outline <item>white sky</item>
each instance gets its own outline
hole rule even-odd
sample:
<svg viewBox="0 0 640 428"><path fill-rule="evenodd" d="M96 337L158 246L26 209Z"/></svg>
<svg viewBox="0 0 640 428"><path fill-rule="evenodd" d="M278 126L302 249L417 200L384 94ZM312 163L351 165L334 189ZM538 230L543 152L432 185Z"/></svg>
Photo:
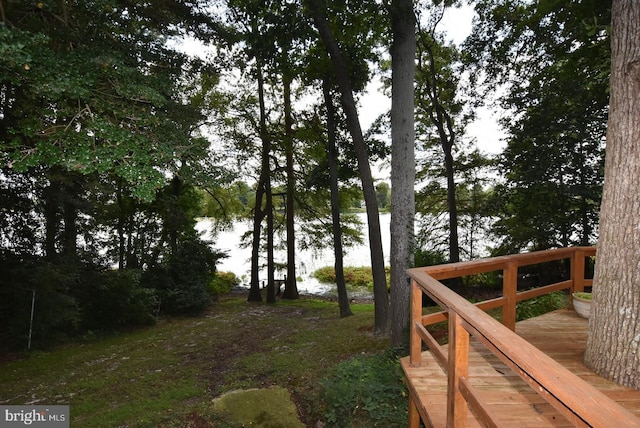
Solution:
<svg viewBox="0 0 640 428"><path fill-rule="evenodd" d="M506 145L502 140L504 135L497 123L498 113L487 106L476 111L477 116L476 120L468 125L466 138L475 140L479 149L483 152L489 154L496 154L501 152ZM365 131L377 117L390 109L391 99L382 94L382 85L378 79L374 79L368 86L366 94L361 97L359 113L362 127ZM459 8L448 8L438 28L446 32L447 39L457 44L461 44L471 31L472 21L474 14L473 8L466 5ZM184 40L182 44L184 50L191 53L198 52L203 55L207 52L198 41L191 40Z"/></svg>
<svg viewBox="0 0 640 428"><path fill-rule="evenodd" d="M483 107L476 111L477 116L476 120L467 126L467 138L475 139L478 147L483 153L494 154L500 153L505 148L505 143L501 141L504 135L497 123L498 116L495 111L487 107ZM460 8L449 8L440 24L440 28L446 32L447 40L459 44L470 34L474 10L467 5ZM367 129L376 118L390 108L391 100L381 93L382 84L378 80L374 80L369 85L366 94L361 98L359 114L363 129Z"/></svg>

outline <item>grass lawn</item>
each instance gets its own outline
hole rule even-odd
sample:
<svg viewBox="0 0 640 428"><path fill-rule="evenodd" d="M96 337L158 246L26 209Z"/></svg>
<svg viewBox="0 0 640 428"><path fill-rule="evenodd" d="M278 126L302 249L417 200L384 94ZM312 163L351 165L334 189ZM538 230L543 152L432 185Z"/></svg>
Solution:
<svg viewBox="0 0 640 428"><path fill-rule="evenodd" d="M260 388L277 385L289 389L296 404L302 421L311 427L323 414L319 384L337 364L352 357L382 354L389 348L388 339L373 335L373 304L352 305L354 316L340 320L337 303L313 300L281 301L274 305L246 303L246 296L228 295L212 306L203 316L196 318L165 319L152 327L107 337L88 339L81 343L68 344L46 352L34 352L19 360L0 363L0 404L70 405L71 426L94 427L185 427L234 426L221 416L213 413L211 401L222 393L241 388Z"/></svg>

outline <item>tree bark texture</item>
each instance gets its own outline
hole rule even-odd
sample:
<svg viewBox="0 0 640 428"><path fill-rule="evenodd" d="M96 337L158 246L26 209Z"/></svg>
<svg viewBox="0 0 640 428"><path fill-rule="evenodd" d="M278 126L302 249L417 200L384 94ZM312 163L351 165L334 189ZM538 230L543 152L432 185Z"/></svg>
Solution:
<svg viewBox="0 0 640 428"><path fill-rule="evenodd" d="M593 291L593 299L585 359L585 363L599 374L629 387L640 389L640 149L640 25L640 2L633 0L614 0L612 7L612 59L610 108L606 144L605 178L601 210L597 260Z"/></svg>
<svg viewBox="0 0 640 428"><path fill-rule="evenodd" d="M266 120L266 110L264 98L264 84L261 64L257 60L257 80L260 115L260 134L262 145L262 149L261 168L259 182L256 191L253 225L253 234L251 266L250 291L248 297L248 301L262 301L259 280L259 260L261 236L261 224L266 215L266 211L270 208L268 189L270 185L269 175L270 173L270 167L269 158L271 150L271 142L267 131ZM262 208L264 194L266 194L267 200L266 208Z"/></svg>
<svg viewBox="0 0 640 428"><path fill-rule="evenodd" d="M342 232L340 222L340 207L338 177L338 159L336 145L336 113L330 88L329 79L325 78L323 82L323 90L324 98L327 114L327 144L326 148L330 177L331 208L332 218L332 227L334 247L334 253L335 261L334 266L340 314L341 318L353 315L350 307L344 274L343 252L342 241Z"/></svg>
<svg viewBox="0 0 640 428"><path fill-rule="evenodd" d="M291 96L291 76L287 73L283 76L284 96L285 130L286 174L287 178L286 199L286 212L287 266L287 274L284 292L281 298L288 299L297 299L299 296L296 279L295 224L294 208L295 188L294 157L293 117L292 113Z"/></svg>
<svg viewBox="0 0 640 428"><path fill-rule="evenodd" d="M326 49L330 57L341 94L342 107L345 112L347 126L353 140L366 208L373 279L375 307L374 312L376 333L387 333L389 329L389 298L388 294L378 207L374 184L369 163L368 151L361 128L347 65L340 48L328 24L322 1L316 0L307 0L311 16Z"/></svg>
<svg viewBox="0 0 640 428"><path fill-rule="evenodd" d="M392 95L391 118L392 154L391 165L391 288L391 339L393 347L404 344L409 325L410 281L406 270L413 266L414 259L415 169L414 87L416 41L413 5L412 0L394 0L391 4L391 15L393 42L391 49L392 65Z"/></svg>

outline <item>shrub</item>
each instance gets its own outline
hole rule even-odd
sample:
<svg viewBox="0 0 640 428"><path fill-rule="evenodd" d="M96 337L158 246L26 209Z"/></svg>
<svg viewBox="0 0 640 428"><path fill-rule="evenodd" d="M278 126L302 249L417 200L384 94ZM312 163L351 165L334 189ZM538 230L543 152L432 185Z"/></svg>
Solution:
<svg viewBox="0 0 640 428"><path fill-rule="evenodd" d="M406 426L406 417L408 409L407 390L402 380L403 376L397 357L390 352L385 354L359 357L343 362L337 365L330 376L321 381L321 397L324 410L322 414L328 426L342 427L347 426L359 426L363 427L378 426L382 427L401 426Z"/></svg>
<svg viewBox="0 0 640 428"><path fill-rule="evenodd" d="M150 288L142 287L140 283L141 274L140 270L130 269L128 270L111 270L103 272L89 286L88 292L83 303L85 309L84 326L90 330L110 330L133 326L154 324L158 305L158 297L156 291Z"/></svg>
<svg viewBox="0 0 640 428"><path fill-rule="evenodd" d="M142 284L149 288L155 288L158 292L161 311L170 314L195 315L201 312L211 304L211 297L208 290L210 279L214 274L216 260L220 255L209 248L206 243L197 238L187 238L180 242L176 254L169 255L168 260L144 273L142 277Z"/></svg>
<svg viewBox="0 0 640 428"><path fill-rule="evenodd" d="M519 302L516 306L517 320L518 321L534 317L559 309L564 308L568 306L568 296L561 292L555 292L553 293L547 294L531 299Z"/></svg>
<svg viewBox="0 0 640 428"><path fill-rule="evenodd" d="M214 276L211 280L208 285L208 292L213 296L217 296L226 293L230 291L234 285L238 285L239 281L236 275L232 272L216 272Z"/></svg>
<svg viewBox="0 0 640 428"><path fill-rule="evenodd" d="M373 280L371 267L365 266L359 267L344 267L345 284L358 287L366 287L372 290L373 288ZM335 270L333 267L327 266L314 271L313 276L321 282L330 284L331 283L336 284L336 279ZM390 271L389 267L385 267L387 278L387 284L391 283L389 277Z"/></svg>
<svg viewBox="0 0 640 428"><path fill-rule="evenodd" d="M32 324L31 342L32 348L44 348L58 343L78 333L81 323L81 312L79 303L75 293L83 275L82 265L61 260L57 264L37 258L23 259L7 255L0 261L2 274L0 278L0 325L2 325L3 348L15 350L27 348L30 328ZM31 324L32 302L33 304L33 321Z"/></svg>
<svg viewBox="0 0 640 428"><path fill-rule="evenodd" d="M417 249L414 254L414 264L416 267L431 266L447 263L447 257L443 252L434 250L425 250Z"/></svg>

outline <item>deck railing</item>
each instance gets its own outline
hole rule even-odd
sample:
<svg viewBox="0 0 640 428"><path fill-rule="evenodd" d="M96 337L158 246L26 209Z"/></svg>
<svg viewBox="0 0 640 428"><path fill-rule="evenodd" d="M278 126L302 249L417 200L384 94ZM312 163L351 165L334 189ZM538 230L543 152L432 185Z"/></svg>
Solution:
<svg viewBox="0 0 640 428"><path fill-rule="evenodd" d="M447 427L466 427L468 406L485 426L500 426L500 422L483 401L482 395L468 381L469 366L468 361L470 335L479 340L559 412L576 426L637 426L638 420L634 415L514 333L517 302L560 290L581 291L593 281L585 278L585 258L595 256L595 247L575 247L536 252L420 268L409 269L409 274L412 279L411 335L410 362L412 366L420 366L422 349L424 343L448 375L447 408ZM503 289L501 297L472 304L438 281L493 271L503 271ZM570 279L519 293L517 287L519 267L566 259L570 262ZM449 320L448 349L446 353L425 326ZM427 415L420 414L422 406L415 406L419 398L410 392L410 426L418 426L420 418L427 420ZM423 315L423 294L427 295L442 308L442 312ZM502 307L502 324L483 311Z"/></svg>

